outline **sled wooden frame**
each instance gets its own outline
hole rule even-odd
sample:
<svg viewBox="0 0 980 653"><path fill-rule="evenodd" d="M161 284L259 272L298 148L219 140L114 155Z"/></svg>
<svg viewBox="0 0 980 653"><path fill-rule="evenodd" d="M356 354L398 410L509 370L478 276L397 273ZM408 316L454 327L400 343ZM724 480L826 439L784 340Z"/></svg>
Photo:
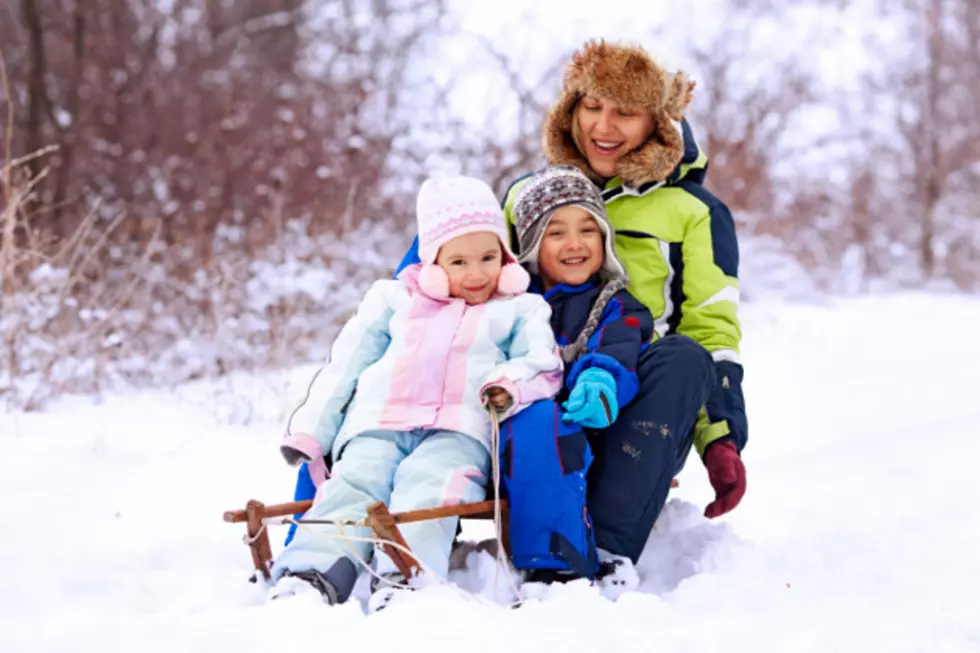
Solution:
<svg viewBox="0 0 980 653"><path fill-rule="evenodd" d="M373 537L382 541L382 548L392 559L399 571L408 579L419 573L420 568L398 528L399 524L451 517L493 520L496 501L488 500L480 502L401 512L391 513L382 501L368 507L365 525L371 528ZM247 530L244 541L249 547L256 574L253 578L257 581L260 574L267 581L271 579L272 549L265 520L305 513L312 506L312 500L297 501L266 506L261 501L249 500L244 510L225 511L223 521L229 523L246 523ZM501 499L501 538L505 548L509 550L509 511L506 499Z"/></svg>
<svg viewBox="0 0 980 653"><path fill-rule="evenodd" d="M486 501L395 513L391 513L383 502L376 503L368 508L365 523L371 528L373 537L383 541L382 548L392 559L399 571L408 579L419 573L420 568L398 528L398 524L453 517L494 520L495 500ZM267 581L271 579L272 551L265 520L305 513L312 505L312 500L297 501L267 506L260 501L249 500L244 510L225 511L223 521L227 523L246 523L247 529L244 541L249 547L256 574L253 578L257 581L260 574ZM501 499L501 540L509 556L509 507L506 499ZM680 487L676 478L671 481L671 488Z"/></svg>

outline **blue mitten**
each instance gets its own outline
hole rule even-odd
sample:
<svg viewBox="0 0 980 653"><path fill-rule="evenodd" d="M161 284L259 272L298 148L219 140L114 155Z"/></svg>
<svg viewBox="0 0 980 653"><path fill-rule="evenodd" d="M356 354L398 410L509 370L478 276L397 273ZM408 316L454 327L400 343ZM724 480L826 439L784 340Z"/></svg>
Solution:
<svg viewBox="0 0 980 653"><path fill-rule="evenodd" d="M566 412L561 419L565 422L574 422L587 427L600 429L610 426L615 420L618 414L617 386L614 377L606 370L593 366L579 374L569 397L562 405Z"/></svg>

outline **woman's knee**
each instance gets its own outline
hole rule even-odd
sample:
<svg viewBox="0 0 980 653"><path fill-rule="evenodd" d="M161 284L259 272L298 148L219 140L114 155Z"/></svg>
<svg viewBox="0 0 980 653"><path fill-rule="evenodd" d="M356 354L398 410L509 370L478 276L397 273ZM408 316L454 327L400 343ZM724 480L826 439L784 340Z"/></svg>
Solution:
<svg viewBox="0 0 980 653"><path fill-rule="evenodd" d="M690 378L702 381L706 378L713 378L714 372L714 365L710 354L704 347L688 336L679 334L673 334L656 341L648 347L641 360L639 373L641 378L658 369L669 368L672 375L679 373L677 378Z"/></svg>

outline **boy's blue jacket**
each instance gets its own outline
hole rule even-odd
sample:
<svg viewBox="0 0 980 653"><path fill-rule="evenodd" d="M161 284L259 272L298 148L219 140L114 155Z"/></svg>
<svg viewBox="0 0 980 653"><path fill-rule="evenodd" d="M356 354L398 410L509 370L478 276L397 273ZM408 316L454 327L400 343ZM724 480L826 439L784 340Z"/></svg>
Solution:
<svg viewBox="0 0 980 653"><path fill-rule="evenodd" d="M636 372L640 355L652 338L654 327L652 313L626 290L620 290L606 304L596 328L587 342L585 353L569 365L565 371L565 389L570 392L581 372L594 366L610 372L616 381L618 406L626 406L636 395L640 386ZM564 346L573 342L586 325L591 309L603 287L599 277L595 276L588 282L577 286L559 285L544 293L544 297L552 308L551 325L559 345Z"/></svg>

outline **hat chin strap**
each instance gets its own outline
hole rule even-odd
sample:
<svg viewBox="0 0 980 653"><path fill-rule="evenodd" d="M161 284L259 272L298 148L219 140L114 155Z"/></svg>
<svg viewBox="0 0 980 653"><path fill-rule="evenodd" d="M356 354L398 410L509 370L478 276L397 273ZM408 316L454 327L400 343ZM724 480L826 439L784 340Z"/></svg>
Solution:
<svg viewBox="0 0 980 653"><path fill-rule="evenodd" d="M611 237L607 237L604 244L605 256L602 267L613 279L623 279L629 282L629 277L624 265L618 257L615 252Z"/></svg>

